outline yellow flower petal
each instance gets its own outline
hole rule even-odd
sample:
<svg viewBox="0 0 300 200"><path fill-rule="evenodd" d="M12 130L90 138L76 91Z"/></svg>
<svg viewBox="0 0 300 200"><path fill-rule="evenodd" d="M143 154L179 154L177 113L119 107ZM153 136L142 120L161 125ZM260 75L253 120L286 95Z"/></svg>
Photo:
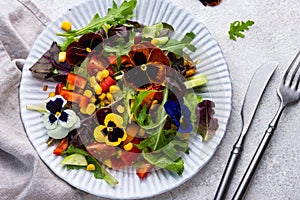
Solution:
<svg viewBox="0 0 300 200"><path fill-rule="evenodd" d="M123 118L119 115L112 113L108 113L110 114L106 115L104 122L105 125L107 126L110 121L114 122L115 123L117 127L122 128L123 126Z"/></svg>
<svg viewBox="0 0 300 200"><path fill-rule="evenodd" d="M122 138L118 138L118 141L113 142L109 141L108 136L105 136L105 143L108 145L114 146L118 146L121 142L126 140L127 136L127 132L126 134L125 130Z"/></svg>
<svg viewBox="0 0 300 200"><path fill-rule="evenodd" d="M103 129L107 127L106 126L101 125L97 126L94 130L94 137L97 142L105 142L105 137L102 132Z"/></svg>

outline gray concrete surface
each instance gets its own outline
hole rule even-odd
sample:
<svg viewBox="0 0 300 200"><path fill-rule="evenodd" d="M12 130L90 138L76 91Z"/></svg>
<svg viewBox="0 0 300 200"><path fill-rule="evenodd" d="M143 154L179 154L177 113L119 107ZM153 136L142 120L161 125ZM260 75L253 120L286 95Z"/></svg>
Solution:
<svg viewBox="0 0 300 200"><path fill-rule="evenodd" d="M187 10L206 26L220 45L228 63L232 81L233 91L232 113L229 122L226 134L214 157L210 161L197 175L176 189L149 199L153 200L172 199L181 200L185 199L194 200L198 199L209 200L213 198L225 167L229 154L241 128L240 110L243 98L252 75L261 64L270 60L278 61L280 64L263 96L247 137L244 151L231 185L227 199L231 198L263 134L274 114L279 104L275 91L285 69L289 64L294 56L300 49L300 0L294 0L270 0L266 1L256 0L249 1L243 0L224 0L217 7L205 7L197 0L171 0L177 5ZM299 112L300 104L288 107L283 114L275 134L262 160L252 183L244 199L251 200L281 200L286 199L295 200L300 199L300 134L299 127L300 117ZM53 20L69 8L84 0L32 0L38 7ZM246 38L235 41L229 40L228 33L230 23L236 20L249 20L255 21L255 25L246 32Z"/></svg>

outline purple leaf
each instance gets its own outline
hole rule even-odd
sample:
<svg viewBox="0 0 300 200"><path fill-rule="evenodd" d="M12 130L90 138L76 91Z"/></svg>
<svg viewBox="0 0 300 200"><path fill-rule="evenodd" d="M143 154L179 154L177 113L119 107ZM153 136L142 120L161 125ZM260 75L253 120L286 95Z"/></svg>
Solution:
<svg viewBox="0 0 300 200"><path fill-rule="evenodd" d="M205 100L203 101L197 105L196 110L196 125L198 125L197 129L197 133L201 135L203 139L203 141L208 141L215 133L219 126L218 124L218 120L215 118L214 117L214 109L215 105L213 101L207 100Z"/></svg>

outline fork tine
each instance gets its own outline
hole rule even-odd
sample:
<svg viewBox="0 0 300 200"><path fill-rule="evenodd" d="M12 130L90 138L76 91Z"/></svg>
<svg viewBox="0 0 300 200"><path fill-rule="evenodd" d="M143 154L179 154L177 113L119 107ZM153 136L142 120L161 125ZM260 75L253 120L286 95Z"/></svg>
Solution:
<svg viewBox="0 0 300 200"><path fill-rule="evenodd" d="M291 69L298 58L300 54L300 51L299 51L288 68L285 73L283 77L283 81L285 82L283 82L285 85L287 77ZM290 81L289 86L291 86L294 78L299 68L299 64L294 71L293 73Z"/></svg>
<svg viewBox="0 0 300 200"><path fill-rule="evenodd" d="M299 74L298 78L295 89L298 90L300 80L300 76Z"/></svg>
<svg viewBox="0 0 300 200"><path fill-rule="evenodd" d="M292 74L290 82L290 86L291 86L296 75L297 71L298 71L300 66L300 62L299 62ZM299 56L299 53L298 54ZM296 58L297 58L297 57L296 56Z"/></svg>

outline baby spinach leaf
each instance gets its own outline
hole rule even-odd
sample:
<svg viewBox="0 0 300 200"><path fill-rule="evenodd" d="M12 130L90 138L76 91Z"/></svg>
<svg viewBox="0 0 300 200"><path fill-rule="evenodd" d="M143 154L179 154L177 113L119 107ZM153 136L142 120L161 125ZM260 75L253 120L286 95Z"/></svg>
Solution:
<svg viewBox="0 0 300 200"><path fill-rule="evenodd" d="M144 157L149 163L161 168L177 173L179 175L181 175L183 173L184 169L184 163L181 157L176 160L173 160L171 159L161 152L154 152L156 153L151 152L151 153L143 151L142 153Z"/></svg>

